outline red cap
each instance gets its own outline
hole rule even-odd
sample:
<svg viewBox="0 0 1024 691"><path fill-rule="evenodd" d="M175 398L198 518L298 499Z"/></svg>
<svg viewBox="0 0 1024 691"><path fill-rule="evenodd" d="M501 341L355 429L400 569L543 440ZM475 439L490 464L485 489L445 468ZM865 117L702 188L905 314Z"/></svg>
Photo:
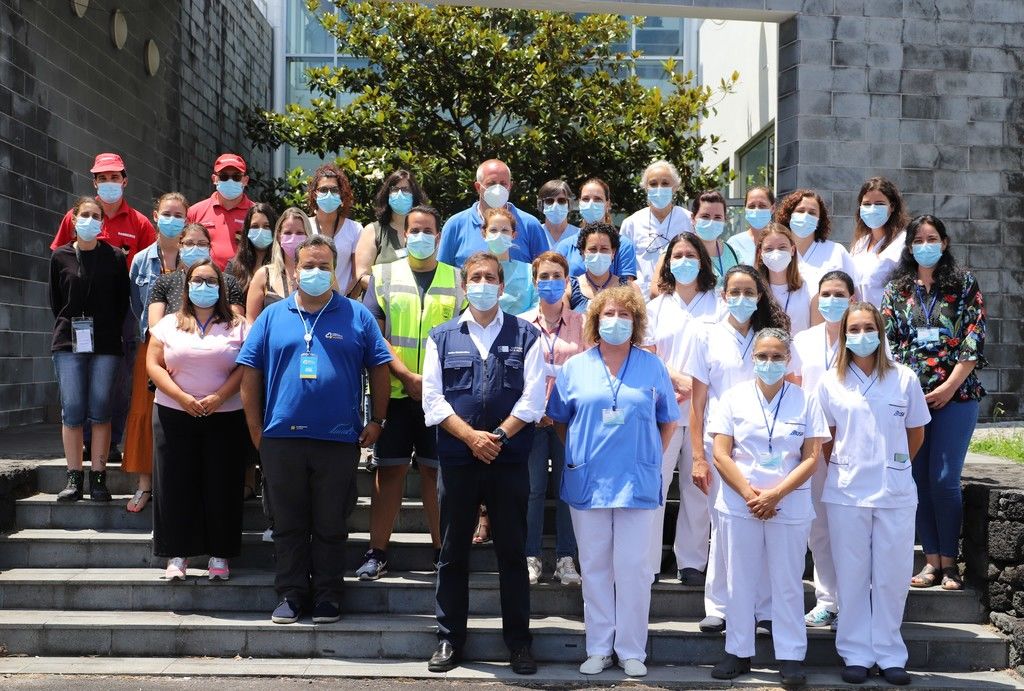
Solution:
<svg viewBox="0 0 1024 691"><path fill-rule="evenodd" d="M237 169L242 173L246 173L246 165L242 157L236 154L226 153L218 157L214 165L214 173L218 173L227 168L232 167Z"/></svg>
<svg viewBox="0 0 1024 691"><path fill-rule="evenodd" d="M121 172L126 169L123 160L119 155L112 153L102 153L95 156L94 164L90 171L93 174L108 172Z"/></svg>

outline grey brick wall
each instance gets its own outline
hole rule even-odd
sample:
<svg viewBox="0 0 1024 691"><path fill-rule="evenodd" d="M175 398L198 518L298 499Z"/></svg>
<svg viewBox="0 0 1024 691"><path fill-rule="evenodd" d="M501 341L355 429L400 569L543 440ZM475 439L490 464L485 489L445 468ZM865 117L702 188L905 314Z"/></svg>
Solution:
<svg viewBox="0 0 1024 691"><path fill-rule="evenodd" d="M129 177L127 200L147 215L157 195L179 189L192 201L211 194L209 176L214 158L222 151L241 152L254 170L269 171L270 154L250 151L236 113L245 105L269 106L272 68L272 31L251 0L128 0L90 4L83 19L74 15L67 0L0 0L0 428L54 417L58 406L49 346L52 323L46 287L50 243L60 219L74 197L94 192L88 171L95 153L114 150L124 157ZM122 50L114 48L109 31L111 8L119 6L127 14L128 39ZM152 78L145 73L143 56L145 40L154 39L162 56L159 71Z"/></svg>

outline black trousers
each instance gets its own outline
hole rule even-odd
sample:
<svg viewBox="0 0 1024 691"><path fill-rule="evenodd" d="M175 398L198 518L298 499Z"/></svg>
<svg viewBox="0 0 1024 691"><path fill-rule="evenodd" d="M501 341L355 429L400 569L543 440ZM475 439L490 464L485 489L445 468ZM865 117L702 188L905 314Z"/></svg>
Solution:
<svg viewBox="0 0 1024 691"><path fill-rule="evenodd" d="M245 462L243 451L247 429L243 411L218 412L206 417L194 417L183 411L155 404L153 420L153 488L154 555L167 558L206 555L228 558L237 556L240 550L243 512L242 492Z"/></svg>
<svg viewBox="0 0 1024 691"><path fill-rule="evenodd" d="M479 505L487 505L491 533L498 563L503 635L506 645L511 649L529 645L532 641L529 630L530 592L525 550L529 488L528 466L525 462L486 464L477 460L467 465L445 465L442 460L438 476L438 489L442 543L436 588L436 609L439 639L448 641L460 652L466 641L469 597L469 556Z"/></svg>
<svg viewBox="0 0 1024 691"><path fill-rule="evenodd" d="M344 585L343 578L346 564L347 520L355 505L356 495L355 474L359 458L359 448L357 444L298 438L264 438L259 449L265 480L265 490L273 507L273 534L276 563L275 587L280 597L305 605L326 601L341 605Z"/></svg>

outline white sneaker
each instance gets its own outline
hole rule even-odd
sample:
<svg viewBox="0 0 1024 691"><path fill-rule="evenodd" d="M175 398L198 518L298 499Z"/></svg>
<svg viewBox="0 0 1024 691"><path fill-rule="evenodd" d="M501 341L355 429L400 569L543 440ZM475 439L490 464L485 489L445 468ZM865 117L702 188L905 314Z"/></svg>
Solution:
<svg viewBox="0 0 1024 691"><path fill-rule="evenodd" d="M599 673L612 666L613 660L612 656L591 655L581 665L579 669L580 673L590 675Z"/></svg>
<svg viewBox="0 0 1024 691"><path fill-rule="evenodd" d="M168 580L185 580L188 563L187 558L175 557L168 560L165 572L165 578Z"/></svg>
<svg viewBox="0 0 1024 691"><path fill-rule="evenodd" d="M538 584L542 571L542 563L539 557L528 556L526 559L529 578L529 584Z"/></svg>
<svg viewBox="0 0 1024 691"><path fill-rule="evenodd" d="M272 528L267 528L262 535L262 542L271 543L273 542L273 532Z"/></svg>
<svg viewBox="0 0 1024 691"><path fill-rule="evenodd" d="M557 560L554 575L555 579L559 580L563 586L581 586L582 580L577 571L572 556L566 556Z"/></svg>
<svg viewBox="0 0 1024 691"><path fill-rule="evenodd" d="M628 659L624 661L620 661L620 665L626 675L632 677L639 677L646 676L647 670L645 664L638 659Z"/></svg>
<svg viewBox="0 0 1024 691"><path fill-rule="evenodd" d="M228 581L230 576L229 568L227 559L215 557L210 557L208 564L208 577L210 581L219 580Z"/></svg>

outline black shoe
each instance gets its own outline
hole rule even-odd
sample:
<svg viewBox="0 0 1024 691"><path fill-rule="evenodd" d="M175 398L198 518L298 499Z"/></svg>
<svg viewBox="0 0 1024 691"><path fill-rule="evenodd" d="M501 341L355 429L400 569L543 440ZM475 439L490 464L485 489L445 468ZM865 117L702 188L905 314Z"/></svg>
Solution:
<svg viewBox="0 0 1024 691"><path fill-rule="evenodd" d="M678 577L682 585L696 587L698 586L703 587L705 584L705 573L691 567L688 567L678 571Z"/></svg>
<svg viewBox="0 0 1024 691"><path fill-rule="evenodd" d="M772 636L772 620L764 620L756 623L755 632L755 636L768 637Z"/></svg>
<svg viewBox="0 0 1024 691"><path fill-rule="evenodd" d="M428 671L433 672L446 672L454 669L457 665L460 659L450 641L442 640L431 657L428 663Z"/></svg>
<svg viewBox="0 0 1024 691"><path fill-rule="evenodd" d="M312 614L312 619L314 623L321 624L325 624L337 622L341 616L341 612L339 608L335 603L327 601L323 601L315 604Z"/></svg>
<svg viewBox="0 0 1024 691"><path fill-rule="evenodd" d="M786 687L801 686L806 685L807 679L801 662L793 660L782 660L780 668L781 684Z"/></svg>
<svg viewBox="0 0 1024 691"><path fill-rule="evenodd" d="M719 633L725 631L726 627L726 621L722 618L714 616L706 616L699 624L699 631L711 633Z"/></svg>
<svg viewBox="0 0 1024 691"><path fill-rule="evenodd" d="M510 658L511 669L514 673L524 675L535 674L538 668L535 660L533 657L529 646L524 646L512 651Z"/></svg>
<svg viewBox="0 0 1024 691"><path fill-rule="evenodd" d="M913 679L903 667L891 667L882 670L881 673L887 683L900 686L909 685Z"/></svg>
<svg viewBox="0 0 1024 691"><path fill-rule="evenodd" d="M107 459L108 463L112 463L119 464L122 462L122 453L117 444L111 444L109 448L108 457Z"/></svg>
<svg viewBox="0 0 1024 691"><path fill-rule="evenodd" d="M106 471L89 471L89 484L90 500L97 502L107 502L111 501L112 497L106 484Z"/></svg>
<svg viewBox="0 0 1024 691"><path fill-rule="evenodd" d="M67 470L67 483L65 488L58 493L57 498L58 501L66 502L77 501L83 498L84 471L78 470Z"/></svg>
<svg viewBox="0 0 1024 691"><path fill-rule="evenodd" d="M741 674L750 673L750 658L741 658L733 654L727 653L725 658L713 667L711 674L712 678L726 680L735 678Z"/></svg>
<svg viewBox="0 0 1024 691"><path fill-rule="evenodd" d="M290 624L294 623L299 619L300 613L300 606L294 601L285 599L276 607L272 614L272 622L279 624Z"/></svg>
<svg viewBox="0 0 1024 691"><path fill-rule="evenodd" d="M844 682L851 684L862 684L867 680L868 674L868 670L866 667L854 665L849 665L844 667L841 673L841 677Z"/></svg>

